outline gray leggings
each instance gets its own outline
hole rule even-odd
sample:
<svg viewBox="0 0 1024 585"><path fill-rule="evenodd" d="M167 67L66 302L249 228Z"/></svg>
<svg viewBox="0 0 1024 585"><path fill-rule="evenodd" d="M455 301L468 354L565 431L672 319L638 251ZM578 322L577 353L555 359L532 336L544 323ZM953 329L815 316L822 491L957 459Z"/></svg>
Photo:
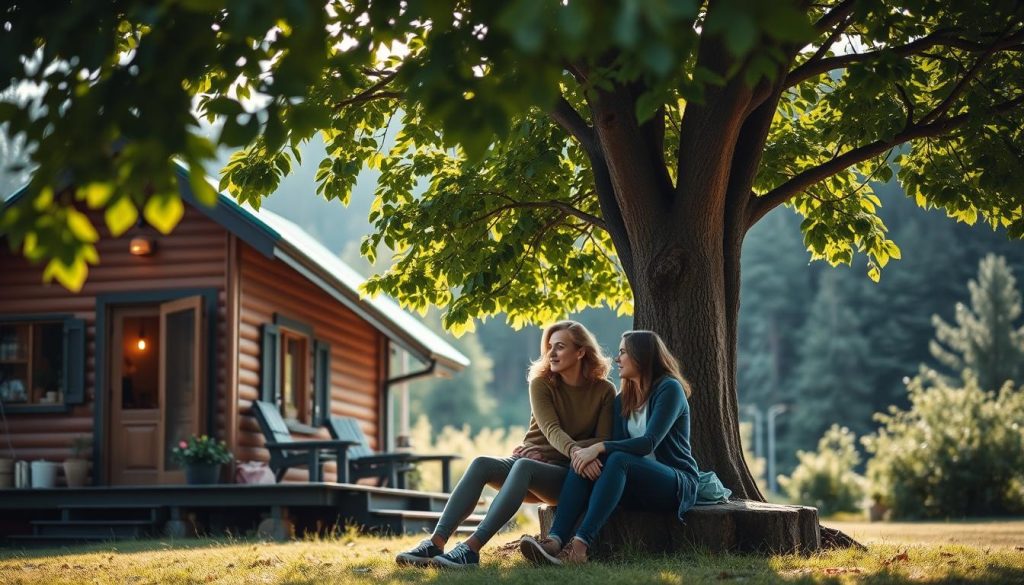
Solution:
<svg viewBox="0 0 1024 585"><path fill-rule="evenodd" d="M500 528L511 519L529 494L549 504L556 504L568 468L525 458L511 458L478 457L473 460L453 491L433 533L447 539L453 534L458 525L473 512L485 485L499 489L483 520L476 529L474 534L482 545L487 543Z"/></svg>

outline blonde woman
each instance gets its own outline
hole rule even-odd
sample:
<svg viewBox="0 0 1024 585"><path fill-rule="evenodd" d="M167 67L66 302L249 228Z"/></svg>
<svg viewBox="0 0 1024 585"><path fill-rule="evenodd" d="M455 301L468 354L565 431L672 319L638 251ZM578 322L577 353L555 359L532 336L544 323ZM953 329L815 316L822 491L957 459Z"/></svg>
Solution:
<svg viewBox="0 0 1024 585"><path fill-rule="evenodd" d="M480 550L515 513L524 502L540 502L556 504L573 454L611 436L614 387L606 378L610 368L610 360L604 355L591 332L575 321L559 321L544 330L541 340L541 355L531 366L528 375L532 415L528 430L521 445L516 448L511 457L479 457L474 459L453 491L431 536L412 549L398 554L396 560L400 564L425 565L465 568L478 566ZM486 484L499 490L483 520L469 538L445 554L443 548L459 524L472 513ZM599 469L597 461L581 467L581 472L596 479Z"/></svg>
<svg viewBox="0 0 1024 585"><path fill-rule="evenodd" d="M622 383L614 408L613 440L599 442L573 453L572 462L573 470L565 480L549 537L540 539L524 536L520 542L520 551L533 563L561 565L586 563L590 545L617 506L672 514L680 518L697 502L698 470L690 447L690 412L687 399L690 394L689 386L680 373L677 362L658 335L649 331L631 331L623 335L616 361ZM605 460L596 481L585 471L600 458ZM583 519L572 533L581 515Z"/></svg>

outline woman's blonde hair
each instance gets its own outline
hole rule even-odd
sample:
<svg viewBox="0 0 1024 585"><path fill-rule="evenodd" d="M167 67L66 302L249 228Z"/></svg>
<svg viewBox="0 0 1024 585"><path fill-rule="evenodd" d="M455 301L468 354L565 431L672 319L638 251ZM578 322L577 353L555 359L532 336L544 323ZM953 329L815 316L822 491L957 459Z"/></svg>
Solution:
<svg viewBox="0 0 1024 585"><path fill-rule="evenodd" d="M552 334L558 331L567 331L575 345L585 351L584 355L581 359L581 372L584 378L593 381L607 378L610 368L611 361L603 352L592 333L584 326L576 321L564 320L555 323L546 328L542 335L540 345L540 357L532 363L528 371L527 380L531 381L538 377L552 378L554 375L551 371L548 354L549 348L549 341Z"/></svg>
<svg viewBox="0 0 1024 585"><path fill-rule="evenodd" d="M621 392L622 415L626 417L640 408L647 400L654 384L664 376L671 376L681 383L687 398L691 395L690 384L682 375L677 361L658 334L644 330L636 330L623 333L624 348L629 357L636 363L641 375L639 383L633 380L623 380Z"/></svg>

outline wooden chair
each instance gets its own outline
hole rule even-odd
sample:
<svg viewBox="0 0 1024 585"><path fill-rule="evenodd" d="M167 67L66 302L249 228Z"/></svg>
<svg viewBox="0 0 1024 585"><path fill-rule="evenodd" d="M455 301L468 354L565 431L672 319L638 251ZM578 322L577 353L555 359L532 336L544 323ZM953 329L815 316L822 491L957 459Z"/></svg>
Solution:
<svg viewBox="0 0 1024 585"><path fill-rule="evenodd" d="M252 411L257 419L265 440L264 447L270 451L270 468L274 471L276 479L279 483L289 468L308 466L311 482L323 481L322 465L326 461L337 460L338 483L347 483L349 466L348 450L357 445L356 441L344 439L295 441L292 437L277 407L273 404L261 401L252 401Z"/></svg>
<svg viewBox="0 0 1024 585"><path fill-rule="evenodd" d="M383 481L387 481L389 486L404 489L406 484L406 474L415 468L418 463L429 461L440 461L442 466L442 490L447 493L451 491L450 478L450 464L452 460L462 458L456 455L423 455L405 452L377 453L371 449L358 421L350 417L331 416L326 425L333 438L358 443L348 450L349 477L354 481L363 477L378 477Z"/></svg>

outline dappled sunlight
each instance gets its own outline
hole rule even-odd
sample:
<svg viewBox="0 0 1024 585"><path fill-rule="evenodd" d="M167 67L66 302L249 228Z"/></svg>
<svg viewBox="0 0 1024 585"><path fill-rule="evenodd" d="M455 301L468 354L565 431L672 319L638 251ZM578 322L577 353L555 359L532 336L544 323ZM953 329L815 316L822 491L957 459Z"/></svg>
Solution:
<svg viewBox="0 0 1024 585"><path fill-rule="evenodd" d="M465 583L522 584L542 582L575 583L646 583L677 584L711 581L754 583L848 583L868 579L873 583L896 583L954 581L970 583L1004 583L1024 579L1024 555L1021 550L1004 546L874 544L865 551L847 550L825 552L812 555L719 555L697 552L662 556L630 555L577 568L532 567L511 547L503 546L518 539L518 534L501 534L484 550L480 569L463 571L399 567L393 562L394 554L415 544L420 536L393 538L359 536L349 532L333 536L281 543L236 539L154 540L32 551L0 551L0 581L7 583L290 583L303 584L340 582L363 584L406 583ZM1006 525L991 524L993 532L1000 532Z"/></svg>

